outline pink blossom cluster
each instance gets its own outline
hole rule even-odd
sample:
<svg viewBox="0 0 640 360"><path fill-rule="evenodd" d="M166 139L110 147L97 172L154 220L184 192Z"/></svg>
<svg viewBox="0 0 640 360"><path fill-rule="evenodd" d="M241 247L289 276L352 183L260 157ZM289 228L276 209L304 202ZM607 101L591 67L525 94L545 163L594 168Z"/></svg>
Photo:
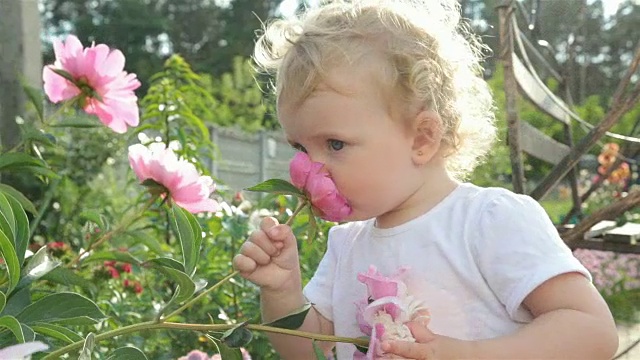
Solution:
<svg viewBox="0 0 640 360"><path fill-rule="evenodd" d="M605 294L611 294L623 289L628 290L640 288L640 255L636 254L619 254L611 252L585 249L578 249L574 251L574 255L589 271L593 278L593 282L597 289Z"/></svg>

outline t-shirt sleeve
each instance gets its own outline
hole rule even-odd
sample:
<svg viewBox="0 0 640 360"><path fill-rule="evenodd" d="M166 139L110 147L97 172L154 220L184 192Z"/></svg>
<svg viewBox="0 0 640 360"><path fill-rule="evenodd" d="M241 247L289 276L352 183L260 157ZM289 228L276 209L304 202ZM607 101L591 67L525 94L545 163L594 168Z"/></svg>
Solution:
<svg viewBox="0 0 640 360"><path fill-rule="evenodd" d="M591 276L587 270L575 257L560 237L555 227L542 207L534 200L528 196L509 193L502 193L489 201L480 215L479 237L475 247L476 257L480 271L490 287L499 300L505 307L510 317L516 321L526 321L529 315L522 306L524 299L536 288L547 280L564 273L577 272L582 274L591 281Z"/></svg>
<svg viewBox="0 0 640 360"><path fill-rule="evenodd" d="M317 269L313 276L304 288L303 293L307 300L313 304L315 309L323 316L333 322L333 288L335 281L336 269L338 265L338 257L340 245L345 243L346 232L342 225L332 227L329 231L327 249L319 264Z"/></svg>

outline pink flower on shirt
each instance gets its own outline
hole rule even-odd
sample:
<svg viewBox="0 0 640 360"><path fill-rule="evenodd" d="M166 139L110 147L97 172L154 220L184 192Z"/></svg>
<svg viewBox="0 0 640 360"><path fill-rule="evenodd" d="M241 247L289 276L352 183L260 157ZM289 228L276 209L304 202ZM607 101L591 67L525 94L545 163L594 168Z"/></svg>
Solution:
<svg viewBox="0 0 640 360"><path fill-rule="evenodd" d="M381 274L372 264L366 273L358 273L358 280L367 286L367 298L356 303L356 319L361 331L371 338L367 354L356 351L353 359L378 359L384 355L381 350L379 345L382 341L389 340L415 341L406 323L410 321L417 315L419 311L423 312L425 308L422 303L409 294L403 278L408 269L404 267L398 269L394 275L388 277Z"/></svg>

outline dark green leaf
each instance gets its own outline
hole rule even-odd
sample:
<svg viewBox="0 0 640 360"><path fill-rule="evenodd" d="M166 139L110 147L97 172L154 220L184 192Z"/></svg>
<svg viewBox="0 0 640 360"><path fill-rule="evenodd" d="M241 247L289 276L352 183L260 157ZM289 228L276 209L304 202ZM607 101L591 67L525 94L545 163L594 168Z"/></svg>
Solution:
<svg viewBox="0 0 640 360"><path fill-rule="evenodd" d="M226 331L222 334L221 340L228 346L233 348L237 348L246 346L252 339L252 332L245 328L246 323L242 323L233 328Z"/></svg>
<svg viewBox="0 0 640 360"><path fill-rule="evenodd" d="M55 68L51 66L48 68L55 73L66 79L74 84L76 84L76 81L72 75L68 72L62 69Z"/></svg>
<svg viewBox="0 0 640 360"><path fill-rule="evenodd" d="M7 301L4 309L2 313L4 315L9 315L16 316L25 308L31 303L31 294L28 287L19 291L11 293L11 296L7 296Z"/></svg>
<svg viewBox="0 0 640 360"><path fill-rule="evenodd" d="M326 356L325 355L321 349L320 349L315 340L314 340L312 344L313 344L313 347L316 358L316 360L327 360Z"/></svg>
<svg viewBox="0 0 640 360"><path fill-rule="evenodd" d="M284 180L280 179L271 179L266 181L252 187L245 189L246 191L262 192L278 194L285 194L303 197L304 195L300 190L290 183Z"/></svg>
<svg viewBox="0 0 640 360"><path fill-rule="evenodd" d="M98 261L112 260L138 265L140 264L140 261L128 252L112 251L105 251L93 253L89 256L87 258L83 259L83 263Z"/></svg>
<svg viewBox="0 0 640 360"><path fill-rule="evenodd" d="M94 120L90 120L87 118L76 118L74 119L67 119L50 125L51 127L58 128L94 128L103 126L99 122Z"/></svg>
<svg viewBox="0 0 640 360"><path fill-rule="evenodd" d="M15 168L29 166L41 167L45 167L47 165L42 161L25 153L19 152L13 152L9 153L5 153L0 155L0 170L4 171L11 170Z"/></svg>
<svg viewBox="0 0 640 360"><path fill-rule="evenodd" d="M6 295L2 292L0 290L0 313L1 315L3 311L6 304Z"/></svg>
<svg viewBox="0 0 640 360"><path fill-rule="evenodd" d="M94 333L89 333L86 338L84 343L83 348L79 355L78 360L91 360L91 353L92 353L95 346L95 337Z"/></svg>
<svg viewBox="0 0 640 360"><path fill-rule="evenodd" d="M173 259L165 257L161 257L159 258L155 258L148 261L150 263L154 265L159 265L165 267L171 268L179 271L184 272L184 268L183 264Z"/></svg>
<svg viewBox="0 0 640 360"><path fill-rule="evenodd" d="M67 268L63 267L58 267L53 270L47 274L42 277L42 279L68 286L72 286L73 285L78 286L91 293L97 292L97 286L92 282L80 276L75 272Z"/></svg>
<svg viewBox="0 0 640 360"><path fill-rule="evenodd" d="M51 337L68 343L72 343L84 340L81 336L71 330L59 325L51 323L33 323L32 328L35 332L45 336Z"/></svg>
<svg viewBox="0 0 640 360"><path fill-rule="evenodd" d="M0 252L5 263L9 277L9 283L7 293L10 293L17 285L20 279L20 266L18 258L16 252L12 243L2 230L0 230Z"/></svg>
<svg viewBox="0 0 640 360"><path fill-rule="evenodd" d="M13 209L10 202L8 197L1 193L0 194L0 231L3 231L14 247L15 249L15 245L14 241L16 233L16 222L14 214Z"/></svg>
<svg viewBox="0 0 640 360"><path fill-rule="evenodd" d="M14 291L18 291L50 272L61 264L58 260L55 260L50 257L45 246L43 246L30 258L29 262L23 271L23 275Z"/></svg>
<svg viewBox="0 0 640 360"><path fill-rule="evenodd" d="M240 348L233 348L228 346L224 343L218 343L217 346L219 350L219 353L221 357L221 360L243 360L242 352L241 352Z"/></svg>
<svg viewBox="0 0 640 360"><path fill-rule="evenodd" d="M95 324L100 320L105 318L105 316L95 303L89 299L76 293L64 292L49 295L42 298L26 307L16 318L22 322L28 324L36 322L49 322L71 324Z"/></svg>
<svg viewBox="0 0 640 360"><path fill-rule="evenodd" d="M44 121L44 99L43 95L42 90L29 85L22 78L21 80L22 86L28 98L35 108L40 121Z"/></svg>
<svg viewBox="0 0 640 360"><path fill-rule="evenodd" d="M177 206L173 206L171 210L172 220L172 224L178 235L182 250L184 267L187 274L193 276L199 256L202 239L202 230L195 217L187 211Z"/></svg>
<svg viewBox="0 0 640 360"><path fill-rule="evenodd" d="M311 308L312 304L308 303L288 315L264 325L269 326L294 330L299 328L303 323L308 312Z"/></svg>
<svg viewBox="0 0 640 360"><path fill-rule="evenodd" d="M146 356L142 351L135 347L131 346L126 346L117 349L107 356L106 360L124 360L122 359L131 360L149 360Z"/></svg>
<svg viewBox="0 0 640 360"><path fill-rule="evenodd" d="M18 320L12 316L6 315L0 318L0 328L5 328L9 329L18 340L19 343L24 343L28 341L33 341L34 337L33 335L33 331L29 332L32 329L24 329Z"/></svg>
<svg viewBox="0 0 640 360"><path fill-rule="evenodd" d="M10 195L6 196L6 197L10 204L15 218L15 225L14 244L19 264L22 266L28 245L29 239L29 222L26 213L18 201Z"/></svg>
<svg viewBox="0 0 640 360"><path fill-rule="evenodd" d="M8 185L4 184L0 184L0 191L6 195L12 196L14 198L21 204L24 209L34 215L38 213L35 207L32 202L28 199L20 192L14 188Z"/></svg>
<svg viewBox="0 0 640 360"><path fill-rule="evenodd" d="M188 299L194 294L195 290L195 284L191 278L185 273L179 270L176 270L175 268L154 264L154 268L158 270L177 284L178 286L176 289L177 294L173 297L175 302L179 303Z"/></svg>
<svg viewBox="0 0 640 360"><path fill-rule="evenodd" d="M56 145L57 141L54 135L47 133L42 132L41 130L35 129L30 129L25 133L23 137L25 142L29 141L33 143L33 142L51 146Z"/></svg>

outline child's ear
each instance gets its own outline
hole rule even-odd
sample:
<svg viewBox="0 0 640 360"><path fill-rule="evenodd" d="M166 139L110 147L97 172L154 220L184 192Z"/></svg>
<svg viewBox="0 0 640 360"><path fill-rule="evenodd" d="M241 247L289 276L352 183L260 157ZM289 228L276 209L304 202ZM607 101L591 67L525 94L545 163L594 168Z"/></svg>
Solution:
<svg viewBox="0 0 640 360"><path fill-rule="evenodd" d="M430 161L438 152L442 138L442 131L441 120L439 116L436 112L429 110L423 110L414 117L413 127L414 139L412 148L413 152L412 156L413 162L417 165L423 165Z"/></svg>

